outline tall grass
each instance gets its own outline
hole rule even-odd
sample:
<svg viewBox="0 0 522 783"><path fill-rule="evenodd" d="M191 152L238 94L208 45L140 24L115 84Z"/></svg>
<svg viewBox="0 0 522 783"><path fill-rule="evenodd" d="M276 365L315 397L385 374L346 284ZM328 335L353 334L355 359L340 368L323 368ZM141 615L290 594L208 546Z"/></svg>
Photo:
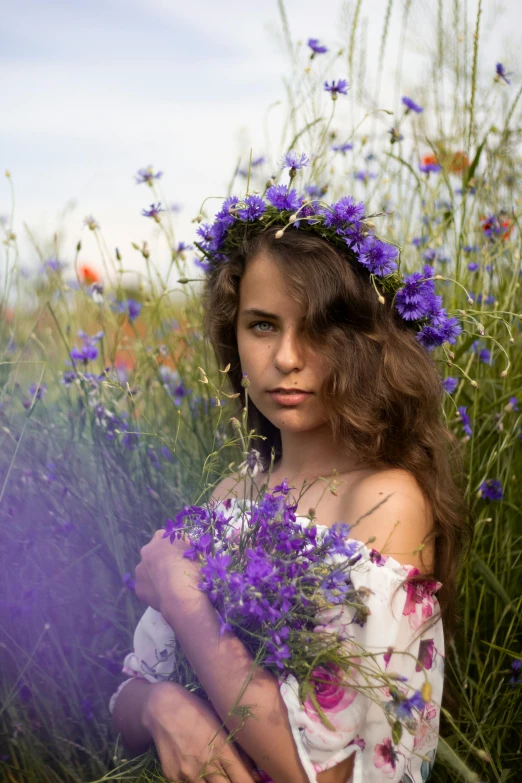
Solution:
<svg viewBox="0 0 522 783"><path fill-rule="evenodd" d="M95 221L90 223L104 269L103 292L93 292L89 270L81 267L81 243L67 267L59 246L33 237L40 261L39 273L29 281L20 266L16 236L23 228L14 210L3 222L0 363L0 780L33 783L115 780L163 780L153 752L129 762L113 734L106 704L121 679L121 661L131 646L134 627L144 608L133 594L132 577L140 548L182 504L201 501L229 464L243 459L230 419L238 410L227 395L225 368L216 367L201 329L202 317L197 270L188 251L180 249L168 213L161 214L159 225L173 260L167 270L158 267L145 246L140 247L148 273L140 286L129 290L123 259L109 252ZM267 152L272 167L280 154L292 148L318 154L304 183L326 186L330 202L349 193L365 200L371 212L386 212L378 221L377 233L402 245L401 271L413 271L429 260L443 279L437 284L448 309L458 311L466 329L456 345L437 349L441 375L459 381L455 391L445 396L443 414L465 446L468 495L477 521L473 553L460 572L460 627L447 659L447 680L457 696L454 710L446 712L433 780L518 781L522 747L521 683L514 660L522 658L522 540L520 475L522 467L522 313L520 235L518 204L521 165L518 138L521 122L518 84L496 80L494 71L480 80L480 10L468 32L465 6L457 0L438 4L433 35L433 69L441 78L412 96L426 107L421 115L408 114L377 111L392 104L382 89L392 19L403 18L395 97L402 95L402 55L416 3L395 4L389 1L383 23L376 82L372 91L352 84L352 94L375 97L364 105L330 103L322 81L357 73L365 37L360 34L364 5L358 2L344 9L343 46L309 62L304 45L295 42L281 1L282 37L289 54L286 118L281 141ZM71 349L82 346L79 329L90 335L104 333L94 344L98 357L83 363ZM248 188L263 191L270 169L255 166L248 172ZM430 153L442 164L440 173L422 174L418 161ZM236 174L228 191L243 196L247 181ZM499 481L499 499L488 499L484 482ZM487 215L498 219L501 233L488 235ZM212 219L218 203L209 200L203 207L205 219ZM388 128L394 126L404 138L392 144ZM348 152L333 152L332 144L352 143ZM165 200L155 181L151 182L155 201Z"/></svg>

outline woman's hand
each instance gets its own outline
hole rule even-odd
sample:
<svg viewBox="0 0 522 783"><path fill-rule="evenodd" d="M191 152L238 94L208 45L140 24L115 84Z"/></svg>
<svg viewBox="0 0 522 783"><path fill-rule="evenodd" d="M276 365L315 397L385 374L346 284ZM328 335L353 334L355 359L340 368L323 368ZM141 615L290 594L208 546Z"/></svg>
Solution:
<svg viewBox="0 0 522 783"><path fill-rule="evenodd" d="M262 779L250 758L232 742L227 740L228 734L211 705L175 683L158 683L153 685L143 711L142 722L153 738L159 757L164 776L170 781L222 783L226 780L232 783L254 783Z"/></svg>
<svg viewBox="0 0 522 783"><path fill-rule="evenodd" d="M188 590L196 590L199 579L199 565L190 559L183 557L184 553L190 546L189 542L177 539L171 543L168 537L163 538L165 531L162 529L155 532L150 542L140 549L141 560L136 567L135 572L136 581L135 590L137 597L156 610L160 611L161 600L167 593L170 597L186 595Z"/></svg>

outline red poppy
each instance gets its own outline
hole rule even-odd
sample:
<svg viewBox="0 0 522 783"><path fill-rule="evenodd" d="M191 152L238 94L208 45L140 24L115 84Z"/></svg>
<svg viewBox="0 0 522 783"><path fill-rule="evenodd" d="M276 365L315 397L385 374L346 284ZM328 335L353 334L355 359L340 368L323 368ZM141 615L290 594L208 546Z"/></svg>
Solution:
<svg viewBox="0 0 522 783"><path fill-rule="evenodd" d="M80 278L83 283L89 285L96 283L100 281L101 277L97 271L91 266L85 263L80 264L78 269Z"/></svg>

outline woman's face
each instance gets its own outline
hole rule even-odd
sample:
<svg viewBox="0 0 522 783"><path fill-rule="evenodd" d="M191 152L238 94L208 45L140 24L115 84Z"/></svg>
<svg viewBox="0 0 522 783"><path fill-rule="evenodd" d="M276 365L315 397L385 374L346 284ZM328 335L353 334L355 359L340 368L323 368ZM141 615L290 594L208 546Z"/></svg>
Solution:
<svg viewBox="0 0 522 783"><path fill-rule="evenodd" d="M285 280L276 263L266 253L260 253L248 265L240 284L240 296L236 332L242 372L247 374L249 381L248 394L258 410L279 429L293 431L311 430L324 424L326 420L324 408L320 400L319 392L326 373L325 359L305 341L303 330L304 306L295 301L287 290ZM270 392L278 388L308 392L299 398L284 396L279 398Z"/></svg>

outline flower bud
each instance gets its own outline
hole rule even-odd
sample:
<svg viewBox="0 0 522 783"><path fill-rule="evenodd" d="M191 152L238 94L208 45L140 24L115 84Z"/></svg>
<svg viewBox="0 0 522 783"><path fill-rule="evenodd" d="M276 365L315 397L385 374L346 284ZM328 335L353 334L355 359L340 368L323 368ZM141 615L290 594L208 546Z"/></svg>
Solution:
<svg viewBox="0 0 522 783"><path fill-rule="evenodd" d="M275 235L275 238L278 239L282 238L284 234L284 229L281 229L277 231Z"/></svg>
<svg viewBox="0 0 522 783"><path fill-rule="evenodd" d="M295 223L295 220L296 222L298 216L295 214L294 214L290 216L289 221L291 223Z"/></svg>
<svg viewBox="0 0 522 783"><path fill-rule="evenodd" d="M381 295L379 295L378 298L379 303L383 305L385 304L385 298Z"/></svg>
<svg viewBox="0 0 522 783"><path fill-rule="evenodd" d="M474 388L478 388L478 384L475 380L471 380L470 382L471 384Z"/></svg>
<svg viewBox="0 0 522 783"><path fill-rule="evenodd" d="M507 370L503 370L500 375L501 378L503 378L507 376L508 372Z"/></svg>

